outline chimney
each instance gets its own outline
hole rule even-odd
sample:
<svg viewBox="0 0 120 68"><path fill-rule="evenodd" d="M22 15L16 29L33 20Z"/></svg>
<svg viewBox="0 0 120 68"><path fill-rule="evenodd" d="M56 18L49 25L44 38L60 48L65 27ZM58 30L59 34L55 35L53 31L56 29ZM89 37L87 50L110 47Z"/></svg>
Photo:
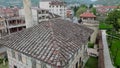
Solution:
<svg viewBox="0 0 120 68"><path fill-rule="evenodd" d="M32 15L31 4L31 0L23 0L24 9L25 17L26 28L28 28L34 26L35 24L33 21Z"/></svg>

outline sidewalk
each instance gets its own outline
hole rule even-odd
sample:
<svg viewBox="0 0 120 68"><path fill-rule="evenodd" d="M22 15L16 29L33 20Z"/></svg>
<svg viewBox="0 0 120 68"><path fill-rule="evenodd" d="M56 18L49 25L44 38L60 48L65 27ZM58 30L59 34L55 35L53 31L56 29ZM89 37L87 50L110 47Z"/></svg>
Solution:
<svg viewBox="0 0 120 68"><path fill-rule="evenodd" d="M110 56L109 50L106 37L106 31L104 30L102 30L102 38L103 46L104 58L105 68L114 68L114 66L112 64Z"/></svg>

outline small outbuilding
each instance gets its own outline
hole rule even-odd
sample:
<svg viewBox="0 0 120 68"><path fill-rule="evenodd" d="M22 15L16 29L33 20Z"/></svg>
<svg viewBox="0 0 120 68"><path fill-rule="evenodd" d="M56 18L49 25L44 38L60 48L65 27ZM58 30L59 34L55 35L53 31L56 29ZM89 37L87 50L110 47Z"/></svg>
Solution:
<svg viewBox="0 0 120 68"><path fill-rule="evenodd" d="M86 12L84 12L84 13L80 15L80 17L83 21L86 20L95 20L96 18L96 16L92 13L88 11Z"/></svg>

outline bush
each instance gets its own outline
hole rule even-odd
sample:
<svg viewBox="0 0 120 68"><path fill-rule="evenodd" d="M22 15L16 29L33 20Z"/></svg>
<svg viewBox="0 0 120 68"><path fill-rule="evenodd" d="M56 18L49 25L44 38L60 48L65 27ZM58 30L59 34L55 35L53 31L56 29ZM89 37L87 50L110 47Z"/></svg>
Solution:
<svg viewBox="0 0 120 68"><path fill-rule="evenodd" d="M90 43L89 41L88 46L88 48L94 48L94 43Z"/></svg>
<svg viewBox="0 0 120 68"><path fill-rule="evenodd" d="M2 63L4 59L0 57L0 65Z"/></svg>

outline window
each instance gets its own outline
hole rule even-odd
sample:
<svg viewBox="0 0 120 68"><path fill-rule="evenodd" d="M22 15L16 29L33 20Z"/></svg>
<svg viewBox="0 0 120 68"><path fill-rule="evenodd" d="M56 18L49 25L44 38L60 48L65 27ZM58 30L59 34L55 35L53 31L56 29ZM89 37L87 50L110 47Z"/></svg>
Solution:
<svg viewBox="0 0 120 68"><path fill-rule="evenodd" d="M14 68L16 68L18 67L14 65Z"/></svg>
<svg viewBox="0 0 120 68"><path fill-rule="evenodd" d="M79 59L79 67L82 68L81 56Z"/></svg>
<svg viewBox="0 0 120 68"><path fill-rule="evenodd" d="M43 12L39 11L39 15L40 14Z"/></svg>
<svg viewBox="0 0 120 68"><path fill-rule="evenodd" d="M90 37L89 35L88 41L90 41Z"/></svg>
<svg viewBox="0 0 120 68"><path fill-rule="evenodd" d="M15 56L15 52L16 51L12 50L12 57L15 58L17 58Z"/></svg>
<svg viewBox="0 0 120 68"><path fill-rule="evenodd" d="M61 4L60 7L62 7Z"/></svg>
<svg viewBox="0 0 120 68"><path fill-rule="evenodd" d="M45 19L45 16L42 16L42 19Z"/></svg>
<svg viewBox="0 0 120 68"><path fill-rule="evenodd" d="M81 56L79 59L79 63L81 63Z"/></svg>
<svg viewBox="0 0 120 68"><path fill-rule="evenodd" d="M36 60L35 59L31 59L32 63L32 68L36 68Z"/></svg>
<svg viewBox="0 0 120 68"><path fill-rule="evenodd" d="M41 19L41 17L38 18Z"/></svg>
<svg viewBox="0 0 120 68"><path fill-rule="evenodd" d="M76 66L75 68L78 68L78 63L77 61Z"/></svg>
<svg viewBox="0 0 120 68"><path fill-rule="evenodd" d="M22 61L22 58L21 53L18 53L18 60L21 61Z"/></svg>

